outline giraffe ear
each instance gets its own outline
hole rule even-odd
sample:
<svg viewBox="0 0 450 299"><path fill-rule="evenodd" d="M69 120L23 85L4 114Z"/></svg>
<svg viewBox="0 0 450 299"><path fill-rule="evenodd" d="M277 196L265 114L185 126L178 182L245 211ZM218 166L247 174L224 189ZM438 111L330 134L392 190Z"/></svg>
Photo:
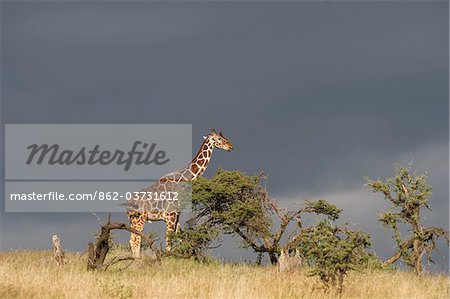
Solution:
<svg viewBox="0 0 450 299"><path fill-rule="evenodd" d="M207 139L207 136L203 136L203 139Z"/></svg>

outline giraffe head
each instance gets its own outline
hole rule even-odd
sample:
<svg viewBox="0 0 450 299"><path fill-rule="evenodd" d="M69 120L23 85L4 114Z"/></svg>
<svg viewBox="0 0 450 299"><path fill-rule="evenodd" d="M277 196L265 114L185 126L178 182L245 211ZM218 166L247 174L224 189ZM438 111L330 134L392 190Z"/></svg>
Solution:
<svg viewBox="0 0 450 299"><path fill-rule="evenodd" d="M205 139L209 139L213 144L216 147L223 150L230 151L233 149L233 145L232 144L221 132L217 133L216 133L214 129L212 129L208 136L204 136Z"/></svg>

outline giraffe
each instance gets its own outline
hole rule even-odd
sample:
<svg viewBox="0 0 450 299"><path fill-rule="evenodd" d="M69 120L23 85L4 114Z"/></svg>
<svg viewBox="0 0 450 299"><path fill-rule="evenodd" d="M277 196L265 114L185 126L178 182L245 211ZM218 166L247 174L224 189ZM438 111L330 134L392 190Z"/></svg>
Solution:
<svg viewBox="0 0 450 299"><path fill-rule="evenodd" d="M204 140L197 154L188 165L171 173L165 175L160 178L152 185L136 193L143 194L160 193L169 192L181 189L204 173L210 161L214 148L218 148L226 151L230 151L234 148L229 140L220 133L216 133L213 128L207 136L203 136ZM168 232L180 231L179 216L180 218L179 200L169 199L146 198L142 200L132 200L124 204L127 208L128 217L133 228L142 231L147 221L164 221L166 225L166 250L170 251L172 247L168 238ZM140 254L141 237L131 232L130 240L130 244L133 256L138 258Z"/></svg>

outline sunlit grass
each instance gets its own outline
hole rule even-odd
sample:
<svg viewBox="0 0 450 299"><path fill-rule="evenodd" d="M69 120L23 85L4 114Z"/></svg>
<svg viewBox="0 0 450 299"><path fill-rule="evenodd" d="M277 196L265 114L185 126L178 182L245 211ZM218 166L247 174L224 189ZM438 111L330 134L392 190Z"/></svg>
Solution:
<svg viewBox="0 0 450 299"><path fill-rule="evenodd" d="M336 298L335 292L324 293L317 278L307 277L306 270L285 274L278 274L276 267L266 266L259 267L251 265L222 263L216 262L204 264L186 260L165 259L159 264L142 262L133 264L124 270L118 269L127 265L126 261L105 271L86 271L86 256L72 253L68 254L69 264L57 268L50 251L18 251L0 253L0 298L151 298ZM352 273L345 281L342 298L449 298L449 277L444 275L427 275L418 277L411 273L399 271L371 271L364 273Z"/></svg>

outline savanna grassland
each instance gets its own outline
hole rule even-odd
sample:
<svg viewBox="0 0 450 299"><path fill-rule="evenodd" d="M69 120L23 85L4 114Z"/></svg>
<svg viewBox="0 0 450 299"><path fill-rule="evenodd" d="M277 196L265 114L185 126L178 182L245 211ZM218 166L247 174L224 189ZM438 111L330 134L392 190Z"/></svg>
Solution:
<svg viewBox="0 0 450 299"><path fill-rule="evenodd" d="M302 269L292 273L279 274L276 267L213 262L201 263L195 261L166 258L159 264L146 261L136 262L124 269L127 264L126 260L103 271L86 271L86 255L75 253L68 253L69 263L57 268L51 251L28 251L4 252L0 253L0 298L336 298L336 294L332 292L325 293L320 287L320 282L317 278L307 276L307 269ZM449 298L449 275L424 275L420 278L412 273L395 270L368 270L362 273L352 272L345 281L342 298Z"/></svg>

